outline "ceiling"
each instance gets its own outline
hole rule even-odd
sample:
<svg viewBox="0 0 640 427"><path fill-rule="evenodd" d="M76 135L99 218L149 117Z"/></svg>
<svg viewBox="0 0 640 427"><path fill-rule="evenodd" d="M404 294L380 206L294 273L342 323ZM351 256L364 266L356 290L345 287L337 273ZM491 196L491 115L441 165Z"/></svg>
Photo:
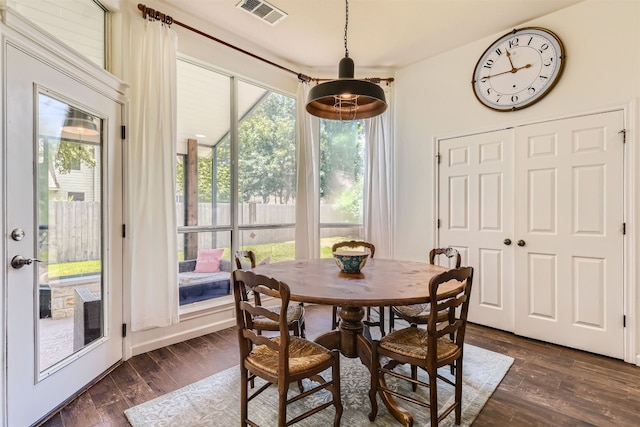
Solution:
<svg viewBox="0 0 640 427"><path fill-rule="evenodd" d="M483 38L519 27L526 22L582 1L578 0L349 0L348 52L356 65L355 77L364 77L367 70L394 70ZM274 25L270 25L237 6L242 0L158 0L170 3L172 8L188 13L216 26L198 29L277 63L298 67L297 71L315 72L317 77L330 77L337 72L337 64L344 55L345 2L341 0L267 0L269 4L285 12L287 16ZM185 18L177 19L189 25L196 26ZM161 3L153 6L160 10Z"/></svg>

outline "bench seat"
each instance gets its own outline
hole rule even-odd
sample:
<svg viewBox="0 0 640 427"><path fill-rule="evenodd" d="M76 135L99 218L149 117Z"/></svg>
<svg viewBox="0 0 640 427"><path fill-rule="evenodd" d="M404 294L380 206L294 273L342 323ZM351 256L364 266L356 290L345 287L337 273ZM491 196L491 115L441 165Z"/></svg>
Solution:
<svg viewBox="0 0 640 427"><path fill-rule="evenodd" d="M179 262L179 304L183 305L222 296L230 295L230 279L231 263L227 260L221 260L220 265L221 271L213 273L194 273L196 260L186 260Z"/></svg>

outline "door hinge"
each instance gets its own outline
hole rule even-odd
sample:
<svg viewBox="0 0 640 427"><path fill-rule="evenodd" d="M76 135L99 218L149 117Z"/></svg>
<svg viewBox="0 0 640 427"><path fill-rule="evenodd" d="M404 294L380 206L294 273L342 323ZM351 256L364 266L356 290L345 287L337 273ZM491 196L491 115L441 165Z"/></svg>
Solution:
<svg viewBox="0 0 640 427"><path fill-rule="evenodd" d="M437 153L435 157L436 157L437 163L438 164L440 164L441 160L441 156L440 153Z"/></svg>
<svg viewBox="0 0 640 427"><path fill-rule="evenodd" d="M122 326L122 336L123 338L127 336L127 327L126 323L123 323Z"/></svg>
<svg viewBox="0 0 640 427"><path fill-rule="evenodd" d="M126 224L122 224L122 237L125 238L126 236Z"/></svg>
<svg viewBox="0 0 640 427"><path fill-rule="evenodd" d="M437 228L440 228L441 226L441 220L439 219L437 219Z"/></svg>
<svg viewBox="0 0 640 427"><path fill-rule="evenodd" d="M623 315L623 328L626 327L626 315Z"/></svg>
<svg viewBox="0 0 640 427"><path fill-rule="evenodd" d="M626 235L626 222L623 222L622 227L622 231L623 235Z"/></svg>
<svg viewBox="0 0 640 427"><path fill-rule="evenodd" d="M621 129L623 130L619 131L619 134L622 134L623 138L623 144L626 143L626 131L627 133L626 129Z"/></svg>
<svg viewBox="0 0 640 427"><path fill-rule="evenodd" d="M124 126L121 126L121 139L126 139L126 126L122 125Z"/></svg>

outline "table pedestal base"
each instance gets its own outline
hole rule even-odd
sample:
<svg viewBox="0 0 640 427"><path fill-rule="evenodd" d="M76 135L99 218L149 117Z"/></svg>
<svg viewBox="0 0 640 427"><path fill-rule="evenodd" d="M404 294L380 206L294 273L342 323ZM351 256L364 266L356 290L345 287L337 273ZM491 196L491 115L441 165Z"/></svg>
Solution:
<svg viewBox="0 0 640 427"><path fill-rule="evenodd" d="M337 330L331 331L321 335L315 339L316 343L320 344L329 349L338 349L344 357L354 358L358 357L370 372L371 370L372 357L371 344L364 335L364 311L362 307L343 307L339 309L340 322ZM382 401L393 416L404 424L406 422L413 419L410 413L400 408L392 397L381 391L380 390L379 395ZM380 385L386 388L386 383L383 377L379 377Z"/></svg>

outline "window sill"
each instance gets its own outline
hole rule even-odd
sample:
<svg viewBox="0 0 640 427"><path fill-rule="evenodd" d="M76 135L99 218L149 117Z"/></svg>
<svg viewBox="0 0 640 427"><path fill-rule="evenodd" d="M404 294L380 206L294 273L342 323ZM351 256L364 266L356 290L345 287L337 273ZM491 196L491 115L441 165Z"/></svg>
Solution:
<svg viewBox="0 0 640 427"><path fill-rule="evenodd" d="M231 295L198 302L179 307L179 316L180 322L186 321L197 318L212 315L214 314L228 312L230 317L233 317L234 301Z"/></svg>

